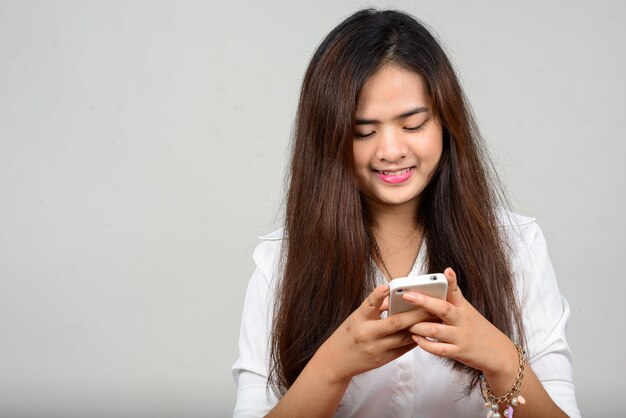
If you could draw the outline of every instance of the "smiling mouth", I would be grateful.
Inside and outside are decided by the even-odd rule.
[[[378,177],[381,181],[387,184],[394,185],[399,185],[405,183],[408,179],[412,177],[413,173],[415,167],[410,167],[399,170],[392,171],[374,170]]]
[[[374,170],[377,171],[377,172],[386,176],[398,176],[406,173],[413,169],[413,167],[409,167],[401,170],[394,171],[390,171]]]

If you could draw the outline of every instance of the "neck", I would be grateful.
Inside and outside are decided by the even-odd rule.
[[[417,202],[408,202],[402,205],[383,205],[377,202],[369,201],[368,208],[377,236],[388,237],[393,237],[396,239],[406,239],[412,237],[420,229],[416,222]]]
[[[421,242],[421,229],[415,220],[417,205],[407,203],[403,205],[381,205],[370,201],[368,208],[373,224],[374,232],[381,259],[376,260],[379,267],[388,280],[398,277],[406,276],[410,271],[415,261]]]

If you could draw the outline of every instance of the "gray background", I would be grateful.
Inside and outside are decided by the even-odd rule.
[[[236,395],[229,368],[237,356],[237,337],[245,286],[254,266],[250,257],[258,235],[279,226],[286,150],[302,75],[308,60],[323,36],[345,16],[370,3],[354,1],[270,1],[258,2],[0,1],[0,416],[229,416]],[[623,323],[624,178],[626,87],[624,3],[616,1],[526,2],[513,5],[483,0],[470,2],[386,1],[375,4],[405,9],[433,27],[456,66],[517,212],[537,217],[545,233],[563,294],[573,307],[570,331],[579,404],[585,416],[617,416],[623,390],[621,382],[625,368]]]

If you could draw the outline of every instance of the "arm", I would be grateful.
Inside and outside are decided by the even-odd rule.
[[[264,269],[257,267],[252,275],[247,288],[242,317],[239,339],[239,356],[233,366],[232,371],[237,388],[237,395],[235,408],[233,414],[234,418],[259,417],[267,413],[276,401],[266,389],[268,374],[268,338],[271,327],[271,307],[273,298],[272,289],[264,273]],[[264,241],[255,252],[255,256],[265,247],[270,245]]]
[[[331,417],[337,408],[350,382],[350,378],[336,376],[327,366],[327,350],[322,346],[311,359],[300,375],[275,408],[271,410],[267,417]]]

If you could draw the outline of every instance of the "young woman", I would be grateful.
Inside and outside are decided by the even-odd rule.
[[[240,356],[232,370],[239,389],[234,416],[319,417],[480,417],[491,416],[540,417],[579,416],[573,390],[571,357],[564,333],[570,310],[559,293],[542,234],[535,221],[504,210],[481,147],[480,138],[450,62],[432,35],[415,19],[401,12],[363,10],[346,19],[327,36],[312,58],[304,79],[296,122],[284,228],[263,238],[253,255],[257,266],[248,286],[240,336]],[[389,282],[395,278],[443,271],[449,284],[446,301],[408,291],[403,297],[418,309],[387,316]]]

